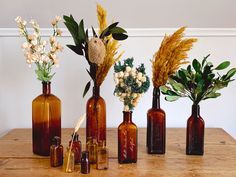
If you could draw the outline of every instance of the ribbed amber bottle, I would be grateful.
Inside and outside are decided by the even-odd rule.
[[[87,101],[86,112],[87,119],[86,120],[86,142],[87,142],[89,137],[90,137],[97,140],[97,142],[101,141],[105,141],[106,144],[106,105],[104,100],[100,95],[100,87],[95,85],[93,89],[93,94],[91,98]]]
[[[118,162],[122,164],[123,163],[136,163],[137,161],[137,151],[138,147],[137,142],[138,139],[137,134],[137,127],[132,121],[132,112],[127,112],[123,111],[123,122],[119,125],[118,130]]]
[[[34,99],[32,103],[32,137],[33,149],[33,153],[38,154],[36,155],[49,156],[50,154],[50,147],[53,137],[57,136],[61,138],[61,103],[60,99],[55,96],[56,95],[51,94],[51,91],[50,82],[43,82],[42,85],[42,91],[43,93]]]
[[[154,86],[153,93],[153,97],[152,108],[148,110],[147,115],[147,135],[146,139],[147,145],[147,152],[150,154],[163,154],[165,153],[166,137],[166,119],[164,109],[163,111],[160,107],[160,92],[159,88],[155,88]]]
[[[187,122],[186,142],[186,154],[189,155],[203,155],[204,153],[204,133],[205,125],[204,121],[200,115],[200,109],[199,105],[194,105],[196,104],[192,105],[192,114],[189,118]]]

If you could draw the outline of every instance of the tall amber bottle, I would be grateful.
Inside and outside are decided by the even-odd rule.
[[[118,130],[118,162],[122,164],[123,163],[136,163],[137,161],[137,138],[138,140],[137,133],[137,127],[132,121],[132,112],[127,112],[123,111],[123,122],[119,125]]]
[[[154,86],[153,93],[153,97],[152,108],[148,110],[147,115],[147,135],[146,139],[147,145],[147,152],[150,154],[165,154],[166,136],[166,119],[164,109],[163,111],[160,107],[160,92],[159,88],[155,88]]]
[[[100,141],[105,141],[106,143],[106,105],[104,100],[100,95],[100,87],[95,85],[93,89],[93,96],[87,101],[86,112],[87,119],[86,120],[86,142],[87,142],[89,137],[92,137],[92,139],[96,139],[98,143]]]
[[[50,147],[53,137],[57,136],[61,138],[61,103],[60,99],[55,96],[51,93],[50,82],[43,82],[42,85],[42,91],[43,93],[34,99],[32,103],[32,137],[33,149],[33,153],[38,154],[36,155],[49,156],[50,154]]]
[[[186,154],[189,155],[203,155],[204,153],[204,133],[205,125],[204,121],[200,115],[200,109],[199,105],[194,105],[196,104],[192,105],[192,114],[189,118],[187,122],[187,126],[186,143]]]

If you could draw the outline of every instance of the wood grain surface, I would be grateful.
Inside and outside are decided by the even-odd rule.
[[[0,139],[0,177],[10,176],[15,177],[41,176],[50,177],[74,176],[103,177],[127,177],[136,176],[140,177],[144,176],[151,177],[218,177],[236,177],[236,141],[222,129],[216,128],[207,128],[205,134],[205,152],[204,156],[189,156],[185,155],[185,146],[186,130],[182,128],[171,128],[167,130],[167,147],[165,155],[148,155],[146,152],[146,129],[138,129],[138,162],[135,164],[128,164],[122,165],[118,164],[117,155],[117,129],[107,129],[107,145],[109,149],[109,170],[96,170],[94,165],[92,166],[91,173],[87,175],[80,174],[80,166],[76,164],[75,172],[69,174],[63,172],[61,167],[54,168],[50,167],[49,157],[37,156],[32,153],[31,129],[14,129]],[[65,149],[68,145],[72,129],[62,129],[62,143]],[[78,131],[84,148],[85,142],[85,128]]]

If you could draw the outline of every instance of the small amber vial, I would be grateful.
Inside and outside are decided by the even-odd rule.
[[[73,137],[73,133],[72,135],[72,139],[74,137],[73,141],[72,149],[74,153],[75,159],[75,164],[76,164],[80,163],[81,157],[81,152],[82,144],[80,140],[79,141],[79,136],[76,132],[74,136]],[[70,147],[72,141],[70,141],[69,144]]]
[[[52,139],[52,145],[50,147],[50,163],[52,167],[57,167],[62,165],[63,163],[63,146],[61,145],[61,141],[60,137],[56,136]]]
[[[63,167],[63,171],[67,173],[70,173],[74,171],[74,154],[73,150],[70,150],[69,146],[67,149],[67,152],[65,153]]]
[[[86,174],[90,173],[90,167],[89,156],[89,152],[88,151],[84,151],[82,152],[81,163],[81,172],[82,174]]]
[[[92,137],[90,137],[89,136],[88,141],[86,145],[86,149],[89,153],[89,160],[90,164],[96,164],[97,154],[97,141],[96,139],[92,139]]]
[[[105,145],[105,141],[100,141],[98,145],[97,152],[97,158],[96,169],[99,170],[104,170],[108,169],[109,160],[108,158],[109,156],[109,152]]]

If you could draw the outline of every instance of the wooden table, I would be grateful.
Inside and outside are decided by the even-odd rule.
[[[145,145],[146,137],[146,129],[139,129],[138,146],[138,160],[137,164],[130,164],[122,165],[118,164],[117,155],[117,129],[108,129],[107,132],[109,153],[109,170],[98,171],[93,166],[89,175],[83,175],[79,173],[80,166],[76,165],[75,172],[69,174],[63,172],[61,167],[55,168],[50,167],[49,158],[35,155],[32,152],[31,129],[14,129],[0,139],[0,177],[10,176],[14,177],[41,176],[51,176],[55,177],[66,176],[111,177],[119,177],[143,176],[152,177],[154,176],[167,177],[236,177],[236,141],[231,137],[222,129],[206,129],[205,138],[205,152],[204,156],[185,156],[185,129],[178,128],[167,129],[167,150],[165,155],[147,155]],[[62,142],[65,148],[68,144],[72,130],[73,129],[62,129]],[[81,129],[79,132],[83,144],[85,141],[85,129]]]

